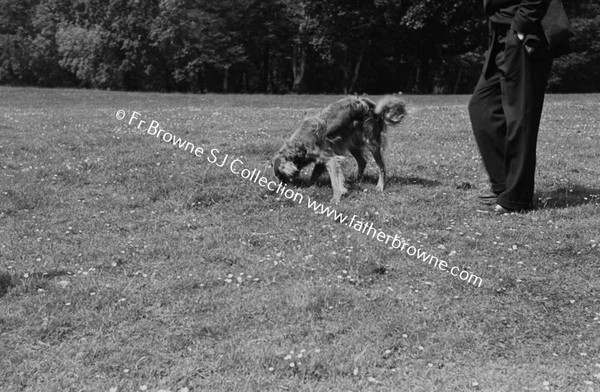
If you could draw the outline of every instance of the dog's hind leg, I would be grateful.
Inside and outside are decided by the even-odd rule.
[[[379,169],[379,177],[377,185],[377,191],[383,191],[385,187],[386,183],[386,172],[385,165],[382,154],[380,149],[374,146],[369,146],[369,150],[370,150]]]
[[[356,149],[351,149],[350,152],[356,160],[358,165],[357,175],[356,180],[357,183],[362,180],[362,179],[366,165],[367,162],[363,154],[362,149],[358,148],[354,148]]]
[[[345,186],[345,182],[342,169],[341,168],[340,162],[344,157],[336,156],[327,160],[326,167],[328,171],[330,177],[333,190],[333,196],[330,203],[338,204],[342,195],[348,192]]]
[[[314,185],[323,172],[324,172],[326,168],[327,167],[323,164],[316,163],[314,167],[313,171],[308,183],[308,187]]]

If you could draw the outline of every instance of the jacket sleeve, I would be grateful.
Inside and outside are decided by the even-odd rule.
[[[512,23],[513,29],[522,34],[527,35],[536,31],[535,26],[544,16],[548,8],[550,0],[522,0]]]

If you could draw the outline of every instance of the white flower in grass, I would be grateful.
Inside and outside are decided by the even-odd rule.
[[[288,361],[289,360],[293,357],[290,355],[286,355],[288,356],[284,357],[284,360]]]
[[[379,381],[373,377],[368,377],[368,381],[371,383],[377,384],[379,385],[384,384],[380,381]]]

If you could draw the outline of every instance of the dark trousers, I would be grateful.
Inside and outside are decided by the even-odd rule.
[[[491,190],[498,194],[497,203],[506,208],[518,210],[531,208],[533,200],[537,139],[544,98],[544,94],[552,64],[552,57],[545,46],[529,52],[513,30],[506,25],[496,25],[492,27],[491,45],[488,51],[484,69],[469,103],[469,113],[476,141],[491,183]]]

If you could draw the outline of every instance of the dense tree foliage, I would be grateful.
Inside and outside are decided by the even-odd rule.
[[[284,93],[289,92],[359,92],[379,93],[395,91],[422,93],[470,93],[479,74],[487,39],[487,28],[480,1],[466,0],[441,1],[435,0],[162,0],[0,0],[0,84],[71,86],[124,90],[246,92]],[[556,60],[549,86],[552,92],[600,91],[600,0],[573,0],[564,2],[574,27],[570,53]]]

